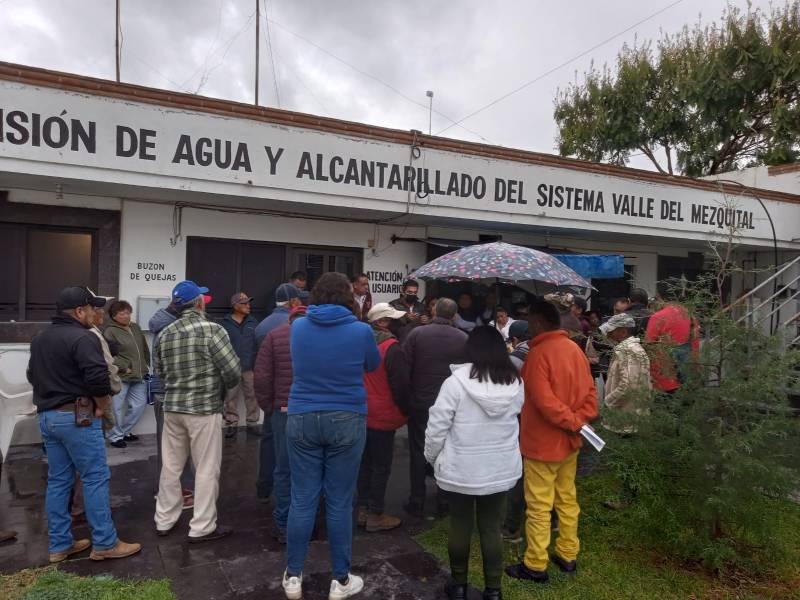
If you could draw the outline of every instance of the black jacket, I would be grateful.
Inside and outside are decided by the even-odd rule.
[[[468,335],[456,328],[450,320],[435,318],[430,324],[417,327],[411,331],[402,344],[409,367],[411,386],[411,412],[416,413],[426,413],[436,400],[443,382],[451,375],[450,365],[466,363],[465,347]]]
[[[242,372],[252,371],[254,367],[257,352],[259,347],[256,343],[255,331],[259,322],[253,317],[248,314],[240,324],[234,319],[232,313],[225,316],[221,323],[229,335],[231,344],[240,360]]]
[[[31,354],[27,371],[27,379],[33,386],[33,400],[39,413],[70,402],[81,396],[101,397],[112,394],[109,377],[108,366],[105,361],[99,339],[72,317],[59,315],[53,318],[50,326],[31,341]]]

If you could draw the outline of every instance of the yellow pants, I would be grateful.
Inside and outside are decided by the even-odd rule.
[[[578,524],[579,509],[575,484],[578,450],[560,462],[546,462],[524,459],[524,484],[527,509],[525,526],[527,545],[524,562],[529,568],[539,571],[546,570],[548,563],[548,549],[551,538],[551,511],[554,507],[559,517],[559,535],[555,545],[555,551],[563,560],[571,561],[576,559],[579,551]]]

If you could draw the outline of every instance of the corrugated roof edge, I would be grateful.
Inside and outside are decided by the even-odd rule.
[[[403,144],[412,144],[416,135],[411,132],[279,109],[264,107],[147,87],[0,61],[0,79],[34,85],[85,93],[247,119]],[[547,154],[427,135],[417,134],[416,141],[427,148],[552,167],[577,170],[599,174],[710,191],[718,191],[737,196],[748,195],[739,186],[658,173],[645,170],[590,162]],[[800,204],[800,195],[761,189],[755,191],[761,198]]]

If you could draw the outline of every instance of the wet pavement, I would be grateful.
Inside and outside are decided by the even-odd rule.
[[[219,504],[219,523],[233,527],[235,534],[223,540],[191,545],[186,542],[191,511],[185,511],[171,536],[156,537],[153,518],[158,475],[154,436],[142,436],[142,441],[123,450],[107,448],[112,471],[111,491],[113,515],[121,540],[142,542],[142,553],[124,560],[95,562],[88,559],[88,551],[61,564],[60,568],[81,575],[111,574],[120,578],[169,578],[179,599],[284,599],[280,584],[285,562],[284,549],[272,537],[271,505],[259,503],[254,495],[259,441],[242,430],[236,439],[225,441]],[[424,552],[411,536],[422,529],[426,523],[408,523],[390,533],[368,534],[360,530],[354,539],[353,572],[365,577],[366,589],[357,597],[384,600],[427,600],[441,597],[447,574],[435,558]],[[47,466],[39,446],[14,446],[0,476],[0,529],[16,529],[19,533],[17,540],[0,544],[0,573],[10,573],[23,568],[47,565],[48,555],[44,496]],[[316,539],[311,545],[305,571],[304,598],[308,600],[326,599],[331,579],[327,543]],[[405,436],[397,436],[393,472],[387,495],[387,511],[403,517],[401,506],[407,495],[408,461]],[[75,538],[90,537],[86,523],[73,527]],[[429,481],[430,509],[435,506],[433,485]]]

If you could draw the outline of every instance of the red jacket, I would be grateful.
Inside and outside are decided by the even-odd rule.
[[[376,337],[383,338],[378,344],[381,360],[379,368],[374,371],[365,374],[364,382],[368,398],[367,428],[384,431],[393,431],[400,428],[407,422],[408,372],[406,365],[405,356],[397,340],[394,336],[386,338],[380,332],[376,332]]]
[[[521,415],[520,445],[523,456],[529,459],[547,462],[560,462],[582,446],[578,430],[597,416],[597,398],[588,360],[579,346],[573,342],[564,330],[555,330],[538,335],[530,343],[530,350],[521,372],[525,385],[525,401]]]
[[[684,307],[674,304],[669,304],[649,318],[645,338],[650,356],[651,376],[654,387],[658,390],[668,392],[676,390],[680,387],[679,371],[686,364],[676,364],[676,357],[680,356],[678,363],[684,363],[697,354],[700,344],[699,327],[697,321],[691,322],[688,311]]]
[[[290,324],[285,324],[272,330],[263,341],[258,351],[254,368],[254,385],[256,398],[265,415],[266,419],[272,412],[288,405],[288,399],[293,380],[293,373],[290,346]]]

